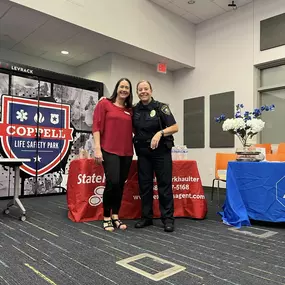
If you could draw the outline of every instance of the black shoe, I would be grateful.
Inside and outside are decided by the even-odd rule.
[[[173,232],[174,230],[174,223],[172,222],[166,222],[164,225],[164,231],[167,232]]]
[[[150,219],[142,219],[135,224],[135,228],[143,228],[147,226],[153,225],[153,221]]]

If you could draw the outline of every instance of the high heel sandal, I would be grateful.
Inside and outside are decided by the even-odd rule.
[[[120,219],[113,219],[112,217],[112,221],[114,228],[115,228],[123,230],[126,230],[127,229],[127,225],[123,223]],[[125,226],[125,228],[121,228],[121,226]]]
[[[103,229],[106,231],[110,231],[108,232],[114,231],[114,228],[112,220],[103,220]]]

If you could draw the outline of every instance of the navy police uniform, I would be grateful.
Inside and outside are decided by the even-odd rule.
[[[168,105],[167,105],[153,99],[148,105],[144,105],[140,102],[134,107],[133,112],[134,144],[135,150],[138,157],[138,178],[140,193],[142,204],[142,218],[141,222],[137,223],[136,227],[140,228],[152,224],[153,210],[153,186],[154,172],[157,180],[161,218],[164,224],[173,225],[173,220],[174,206],[172,188],[172,161],[171,150],[174,145],[174,141],[173,136],[162,136],[160,140],[157,148],[152,150],[150,147],[152,137],[158,132],[172,125],[177,124],[170,110]]]

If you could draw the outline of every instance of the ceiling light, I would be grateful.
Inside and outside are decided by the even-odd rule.
[[[69,54],[69,52],[67,51],[63,51],[65,50],[61,51],[61,53],[65,55]]]
[[[189,0],[188,3],[189,4],[194,4],[195,2],[195,0]]]

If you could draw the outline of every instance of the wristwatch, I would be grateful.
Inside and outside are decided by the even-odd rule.
[[[163,135],[164,137],[164,131],[162,130],[160,132],[162,137]]]

